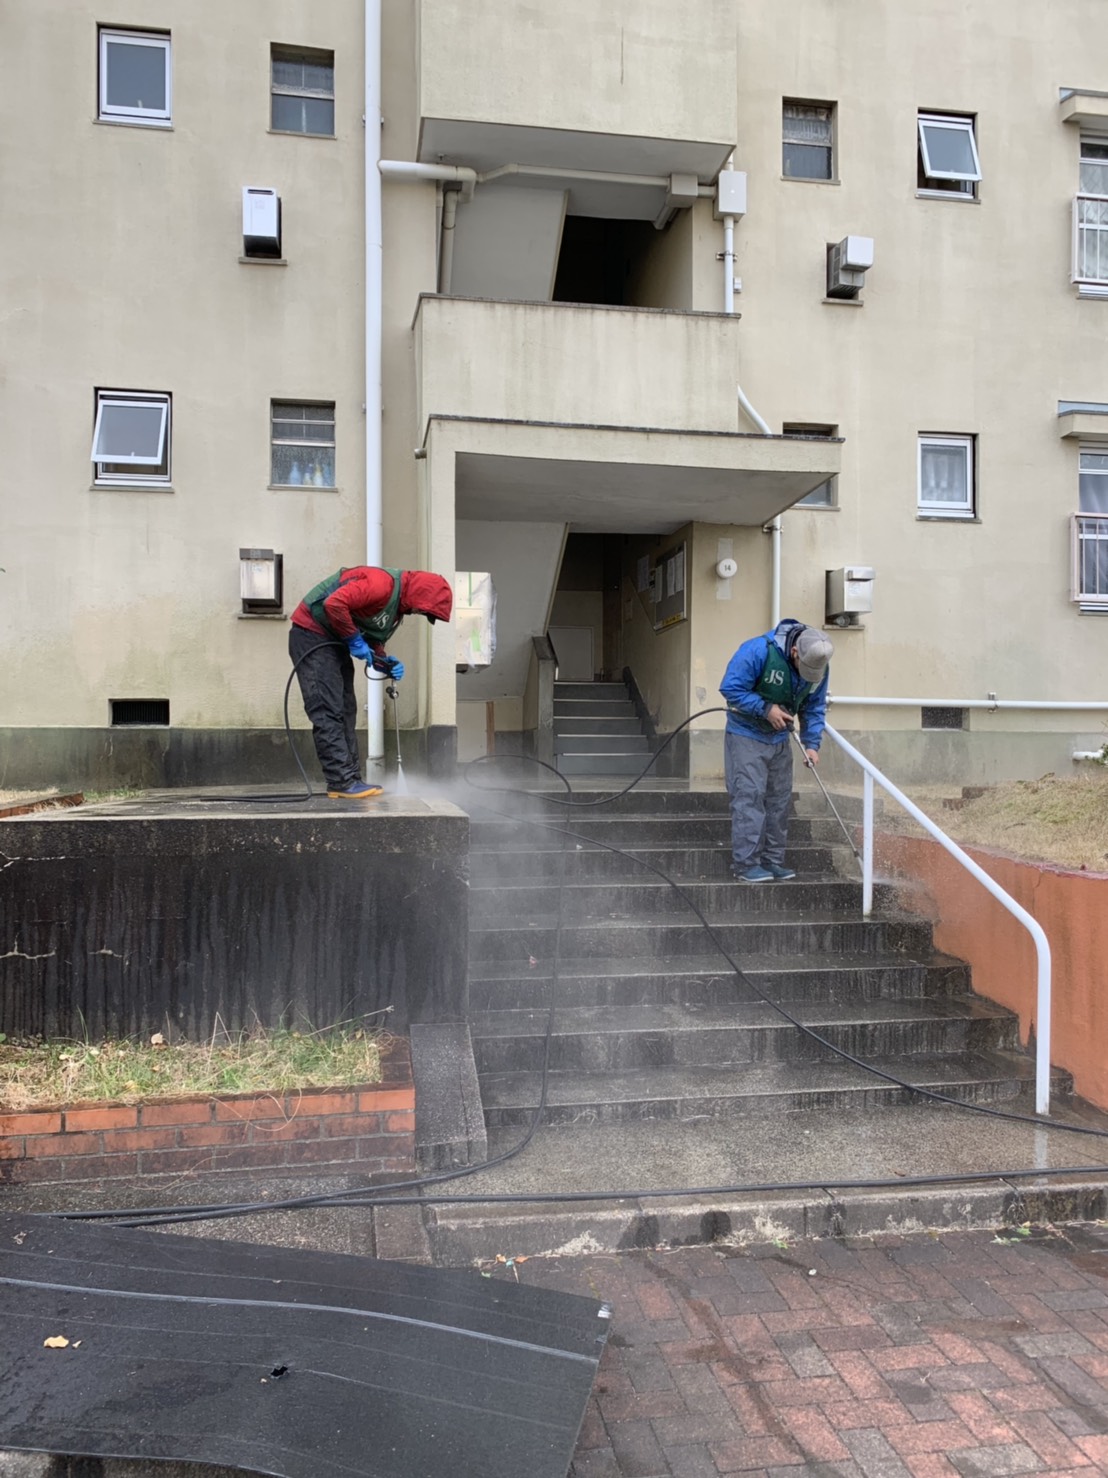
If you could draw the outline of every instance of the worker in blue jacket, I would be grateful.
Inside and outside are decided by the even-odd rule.
[[[792,757],[790,733],[796,723],[809,765],[816,765],[825,722],[832,642],[820,631],[788,617],[773,630],[744,642],[731,658],[720,688],[729,710],[725,736],[725,772],[732,818],[732,875],[741,882],[756,883],[787,880],[797,876],[785,863],[786,834],[792,787]]]

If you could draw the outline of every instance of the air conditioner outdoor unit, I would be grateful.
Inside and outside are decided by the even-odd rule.
[[[865,283],[865,273],[874,263],[874,243],[872,238],[850,235],[827,248],[827,296],[831,298],[856,299]]]

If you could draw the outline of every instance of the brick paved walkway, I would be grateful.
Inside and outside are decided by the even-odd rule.
[[[792,1478],[975,1478],[1032,1473],[1087,1475],[1108,1471],[1108,1228],[1096,1226],[1001,1243],[984,1233],[811,1243],[744,1251],[696,1247],[676,1251],[528,1261],[518,1268],[520,1280],[611,1299],[615,1309],[612,1330],[575,1455],[571,1478],[717,1478],[718,1474]]]

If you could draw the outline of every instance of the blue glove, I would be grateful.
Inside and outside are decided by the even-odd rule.
[[[405,666],[398,658],[387,656],[374,658],[374,668],[396,682],[401,680],[405,673]]]
[[[373,660],[373,654],[364,637],[359,633],[355,633],[353,636],[346,638],[346,643],[351,656],[355,659],[369,662]]]

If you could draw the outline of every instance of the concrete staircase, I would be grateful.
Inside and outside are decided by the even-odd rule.
[[[625,685],[618,682],[556,682],[554,686],[554,748],[556,765],[564,775],[635,775],[642,771],[650,757],[650,749]]]
[[[862,920],[860,884],[836,872],[834,862],[851,857],[819,794],[796,803],[787,856],[800,875],[794,882],[749,886],[730,880],[726,795],[660,788],[635,790],[613,805],[571,811],[532,797],[520,821],[474,811],[471,831],[470,1027],[491,1156],[517,1144],[539,1101],[548,1014],[554,990],[546,1109],[540,1134],[518,1160],[455,1187],[473,1193],[801,1181],[807,1175],[899,1174],[904,1162],[966,1168],[991,1153],[994,1165],[1020,1163],[1029,1129],[935,1106],[849,1062],[796,1029],[759,996],[755,986],[833,1043],[881,1070],[958,1099],[1033,1112],[1033,1061],[1020,1049],[1016,1017],[972,993],[968,966],[935,950],[929,923],[897,913],[889,890],[878,887],[874,918]],[[448,1261],[577,1245],[652,1245],[650,1238],[709,1239],[738,1211],[687,1207],[681,1214],[625,1200],[574,1207],[499,1206],[432,1208],[427,1221],[438,1255]],[[674,878],[705,913],[746,975],[737,979],[673,888],[629,858],[589,845],[596,840],[625,849]],[[748,1196],[742,1214],[761,1226],[766,1214],[762,1198]],[[1073,1091],[1067,1075],[1055,1074],[1055,1093]]]

